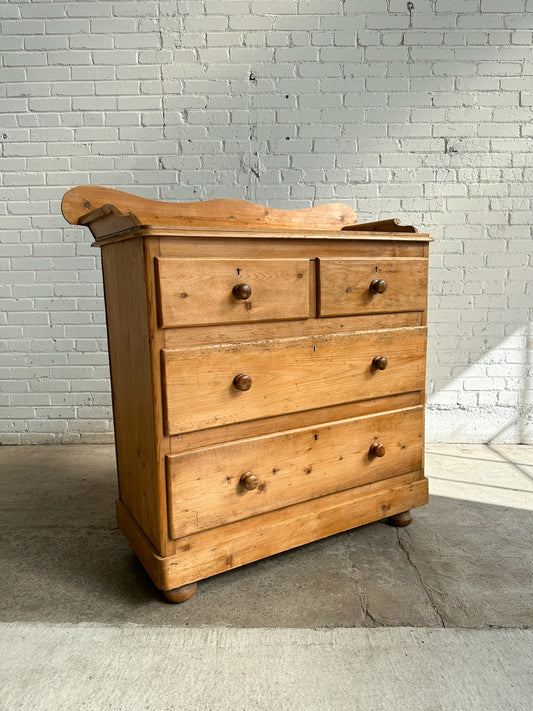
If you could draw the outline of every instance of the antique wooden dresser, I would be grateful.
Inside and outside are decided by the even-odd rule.
[[[118,524],[155,584],[174,603],[193,596],[198,580],[347,529],[384,518],[396,526],[411,522],[410,509],[427,503],[427,482],[423,473],[423,451],[428,245],[430,237],[394,220],[358,225],[352,208],[338,204],[293,211],[276,210],[233,199],[183,204],[164,203],[97,186],[84,186],[72,189],[63,198],[63,214],[70,224],[88,225],[102,251],[119,487]]]

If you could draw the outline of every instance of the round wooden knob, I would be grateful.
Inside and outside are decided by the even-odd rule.
[[[245,374],[239,374],[233,378],[233,384],[235,388],[242,391],[246,391],[250,389],[252,384],[252,380],[251,377]]]
[[[387,282],[382,279],[376,279],[371,281],[369,289],[372,293],[377,294],[382,294],[386,291],[387,287]]]
[[[387,358],[383,356],[375,356],[372,362],[372,366],[377,369],[381,370],[385,370],[387,368],[388,362]]]
[[[377,457],[382,457],[385,455],[386,449],[385,451],[385,447],[382,443],[376,442],[371,445],[369,452],[370,456]]]
[[[252,292],[251,287],[247,284],[236,284],[232,290],[232,294],[236,299],[243,300],[250,298]]]
[[[239,482],[245,489],[249,490],[253,490],[257,488],[259,483],[258,477],[250,472],[245,472],[240,478]]]

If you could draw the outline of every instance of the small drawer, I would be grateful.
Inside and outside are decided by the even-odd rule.
[[[238,260],[156,258],[156,281],[158,296],[158,311],[159,325],[163,328],[300,319],[309,318],[309,261],[298,259],[248,259]]]
[[[416,311],[426,310],[427,294],[427,280],[428,259],[395,258],[387,261],[362,259],[318,259],[318,312],[321,317]]]
[[[308,410],[403,392],[413,392],[424,388],[425,372],[426,327],[409,328],[303,337],[178,349],[163,349],[163,383],[166,433],[170,435],[278,415]]]
[[[185,453],[167,456],[167,474],[169,525],[172,538],[177,538],[294,504],[413,471],[423,467],[423,407],[407,409],[287,431],[282,433],[234,442]]]

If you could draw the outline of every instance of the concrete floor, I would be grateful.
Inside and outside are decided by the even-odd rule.
[[[22,708],[195,709],[255,708],[320,709],[382,709],[408,693],[409,684],[418,684],[416,709],[533,708],[531,630],[533,619],[533,447],[510,445],[430,445],[425,459],[431,494],[429,505],[414,511],[415,521],[408,529],[395,529],[378,522],[276,556],[201,582],[196,596],[182,606],[166,603],[144,572],[115,523],[116,476],[112,446],[0,447],[0,529],[2,533],[0,592],[0,658],[4,659],[0,709]],[[125,670],[135,659],[153,693],[131,684]],[[182,684],[158,685],[171,660],[182,670]],[[253,678],[231,692],[231,659],[241,660],[237,678],[241,681],[249,664]],[[191,688],[206,663],[214,671],[193,695]],[[70,673],[57,688],[58,668]],[[278,656],[295,671],[290,673],[275,662]],[[93,689],[90,698],[76,698],[85,687]],[[139,643],[154,659],[139,658]],[[39,682],[28,696],[28,681]]]

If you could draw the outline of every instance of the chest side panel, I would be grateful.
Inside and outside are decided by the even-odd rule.
[[[102,257],[112,389],[112,395],[120,497],[154,546],[159,550],[166,535],[162,501],[164,489],[161,485],[156,438],[157,426],[152,377],[151,334],[143,241],[139,239],[107,244],[102,249]]]

